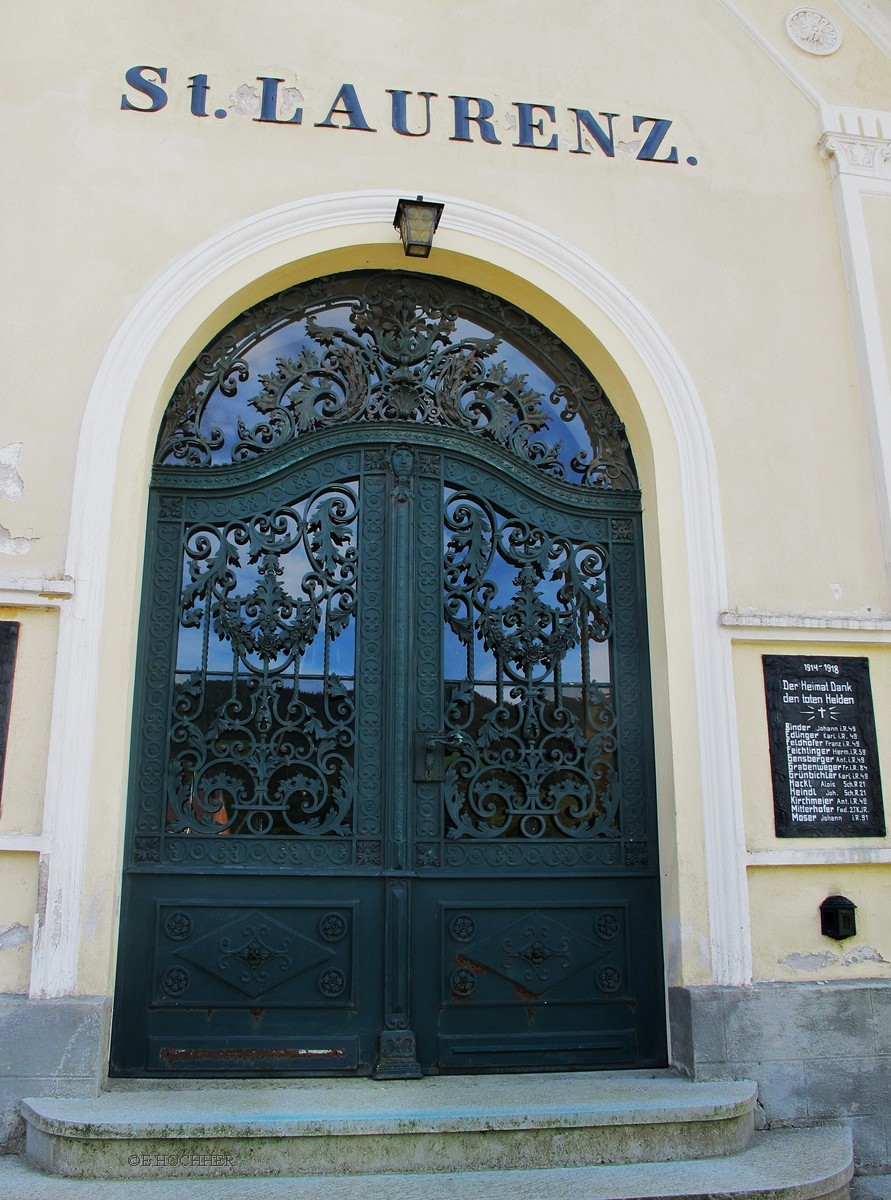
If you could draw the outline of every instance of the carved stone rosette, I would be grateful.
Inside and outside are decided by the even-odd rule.
[[[787,16],[785,24],[787,34],[797,47],[806,53],[817,56],[825,56],[835,53],[842,45],[842,32],[838,25],[827,15],[818,9],[806,6],[792,9]]]

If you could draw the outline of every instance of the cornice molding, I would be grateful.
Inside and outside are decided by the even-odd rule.
[[[724,628],[780,632],[788,630],[819,630],[861,633],[891,633],[891,618],[854,616],[841,613],[781,613],[752,610],[732,610],[721,613],[721,623]]]
[[[856,133],[829,131],[823,134],[819,144],[821,155],[831,161],[833,176],[838,175],[855,177],[875,183],[891,185],[891,137],[874,136],[861,132]],[[891,114],[881,114],[885,119],[886,126],[891,130]],[[865,122],[860,121],[861,128]]]
[[[834,168],[841,173],[855,175],[874,180],[881,180],[891,182],[891,141],[883,141],[879,139],[837,134],[826,134],[820,141],[821,154],[832,159]]]
[[[720,5],[773,62],[800,93],[819,109],[823,102],[819,92],[794,66],[780,49],[769,40],[732,0],[716,0]]]
[[[858,25],[885,54],[891,57],[891,19],[882,12],[869,0],[835,0],[839,7]]]
[[[747,855],[748,867],[792,867],[829,865],[835,866],[848,865],[878,865],[891,864],[891,849],[886,846],[870,847],[846,845],[833,841],[834,843],[805,849],[793,848],[751,850]]]
[[[43,853],[47,847],[45,838],[41,835],[37,835],[17,833],[0,834],[0,853]]]
[[[0,606],[19,609],[34,608],[58,608],[73,597],[74,581],[67,577],[53,579],[42,577],[8,577],[0,576]]]

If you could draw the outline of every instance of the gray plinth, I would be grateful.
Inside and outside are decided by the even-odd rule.
[[[674,1064],[699,1081],[746,1077],[758,1081],[760,1121],[767,1128],[830,1123],[846,1125],[853,1133],[855,1161],[861,1171],[891,1171],[891,982],[871,981],[764,984],[737,988],[671,988],[669,998]]]
[[[110,1001],[103,997],[91,997],[36,1000],[20,995],[1,995],[0,1000],[0,1154],[18,1152],[24,1147],[24,1124],[19,1111],[19,1102],[23,1096],[34,1093],[67,1096],[97,1096],[101,1087]]]

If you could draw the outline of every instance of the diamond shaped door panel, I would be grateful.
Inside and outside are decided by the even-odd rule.
[[[472,879],[444,879],[418,883],[413,910],[418,947],[435,931],[439,953],[435,967],[418,965],[414,978],[415,1006],[437,1010],[430,1044],[419,1047],[444,1070],[563,1069],[572,1065],[588,1068],[659,1064],[664,1035],[661,1005],[649,986],[654,964],[661,962],[661,947],[649,915],[654,885],[648,880],[627,877],[608,881],[567,879],[536,880],[531,898],[527,880]]]
[[[523,1003],[565,1003],[570,994],[591,993],[593,966],[599,966],[594,982],[624,974],[624,939],[615,938],[612,946],[592,936],[594,924],[592,908],[554,909],[521,905],[519,917],[516,908],[498,907],[455,912],[444,905],[441,920],[445,937],[443,974],[446,985],[445,1004],[504,1002],[506,990]],[[609,957],[609,968],[601,965]],[[614,908],[609,912],[618,921]],[[584,979],[573,978],[584,972]]]
[[[155,1003],[197,1006],[243,1005],[245,997],[264,1005],[317,1006],[321,999],[341,1005],[353,1005],[353,931],[355,924],[355,905],[331,908],[284,906],[264,910],[220,905],[159,906]]]

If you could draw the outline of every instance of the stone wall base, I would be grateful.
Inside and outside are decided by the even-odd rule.
[[[85,997],[35,1000],[21,995],[0,995],[0,1154],[19,1153],[24,1150],[24,1123],[19,1112],[19,1100],[30,1095],[97,1096],[104,1080],[110,1001],[105,997]]]
[[[852,1128],[857,1168],[865,1173],[891,1171],[891,982],[863,981],[839,983],[761,984],[748,987],[675,987],[668,990],[673,1066],[700,1081],[750,1077],[759,1083],[759,1116],[766,1127],[842,1124]],[[23,1147],[23,1123],[18,1110],[20,1098],[30,1095],[98,1096],[104,1081],[110,1001],[106,996],[35,1000],[19,995],[0,995],[0,1153],[19,1153]]]
[[[758,1081],[760,1115],[765,1127],[843,1124],[852,1129],[856,1166],[865,1173],[891,1171],[891,982],[865,980],[839,983],[769,983],[743,987],[676,987],[668,990],[673,1065],[696,1079],[706,1081],[745,1077]]]

